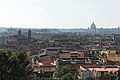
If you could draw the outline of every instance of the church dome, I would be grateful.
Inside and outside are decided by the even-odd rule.
[[[94,21],[91,25],[90,29],[92,29],[96,30],[96,24],[95,26]]]

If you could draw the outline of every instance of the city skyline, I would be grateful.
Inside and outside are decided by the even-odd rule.
[[[120,1],[118,0],[99,0],[101,1],[93,0],[54,0],[0,0],[0,25],[1,27],[5,27],[24,28],[46,28],[88,28],[94,21],[98,29],[99,28],[103,27],[104,28],[116,28],[119,26],[119,22],[120,16],[119,17],[120,11],[119,12],[120,6]]]

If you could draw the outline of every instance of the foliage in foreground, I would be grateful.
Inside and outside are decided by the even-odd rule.
[[[77,76],[78,72],[77,69],[76,69],[72,67],[67,65],[63,66],[60,65],[57,69],[53,74],[53,77],[61,78],[61,80],[77,80]]]
[[[23,51],[18,51],[14,52],[7,50],[0,50],[0,80],[33,80],[32,77],[33,77],[32,74],[32,69],[29,64],[29,60],[27,56],[27,53]]]
[[[88,77],[84,80],[96,80],[96,78],[91,76],[89,77]]]

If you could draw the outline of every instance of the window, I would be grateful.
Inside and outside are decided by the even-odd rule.
[[[99,51],[95,52],[98,53],[99,53]]]
[[[92,51],[92,55],[93,54],[96,52]]]

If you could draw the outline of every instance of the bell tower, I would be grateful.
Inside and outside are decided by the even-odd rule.
[[[28,43],[32,42],[31,41],[31,30],[29,28],[28,33]]]
[[[18,36],[22,35],[21,34],[21,30],[19,28],[18,32]]]

